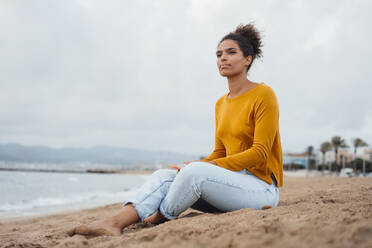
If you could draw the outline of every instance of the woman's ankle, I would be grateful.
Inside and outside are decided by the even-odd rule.
[[[135,223],[138,221],[139,217],[136,210],[133,206],[133,205],[130,204],[121,209],[119,213],[102,221],[103,224],[110,226],[114,228],[117,228],[121,230],[125,227]]]
[[[157,211],[153,214],[145,219],[145,221],[147,221],[153,224],[160,224],[166,222],[168,219],[163,216],[159,210]]]

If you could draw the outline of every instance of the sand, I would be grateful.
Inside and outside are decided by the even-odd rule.
[[[66,233],[69,228],[79,225],[102,219],[117,212],[122,207],[120,203],[97,208],[31,218],[9,219],[0,219],[0,247],[58,247],[62,248],[75,247],[222,247],[372,247],[372,178],[345,178],[325,176],[326,177],[285,177],[284,186],[281,190],[281,199],[278,207],[265,210],[258,210],[246,209],[228,213],[208,214],[189,209],[177,219],[155,226],[139,223],[125,228],[123,234],[117,237],[98,237],[90,239],[80,236],[69,237]]]

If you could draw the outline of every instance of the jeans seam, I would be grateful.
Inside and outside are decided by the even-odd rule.
[[[212,182],[222,184],[226,186],[227,186],[239,189],[250,192],[263,192],[270,191],[268,192],[272,193],[269,188],[259,189],[255,190],[249,189],[245,189],[245,188],[238,185],[224,182],[219,181],[214,179],[208,178],[205,180]]]
[[[195,186],[194,182],[181,200],[180,198],[177,202],[177,205],[175,206],[173,210],[175,209],[179,209],[183,204],[182,204],[185,199],[193,192],[200,198],[200,194],[201,195],[195,187]],[[167,213],[162,213],[165,217],[170,218],[177,218],[178,216],[173,215],[173,212],[172,215],[171,215]]]
[[[177,202],[177,206],[176,204],[175,209],[179,209],[179,207],[183,205],[184,204],[182,204],[184,200],[188,197],[189,197],[189,195],[193,192],[191,191],[195,191],[193,184],[187,192],[187,194],[184,194],[184,197],[178,201]],[[174,216],[173,214],[172,216]]]
[[[231,187],[240,189],[244,189],[244,188],[238,185],[224,182],[217,180],[207,177],[206,180],[207,181],[213,182],[216,183],[223,184],[223,185]]]
[[[142,200],[143,201],[137,202],[137,205],[143,202],[144,201],[151,195],[159,189],[164,185],[164,183],[170,182],[174,182],[171,180],[167,180],[165,181],[164,181],[154,190],[150,193],[146,194],[148,195]]]
[[[279,196],[277,192],[276,194],[269,189],[271,188],[265,187],[262,189],[258,189],[254,190],[250,189],[247,189],[238,185],[224,182],[221,182],[221,181],[209,178],[205,178],[207,179],[204,181],[209,181],[215,183],[222,184],[222,185],[234,188],[245,191],[245,192],[249,192],[261,194],[262,196],[266,195],[267,198],[267,193],[269,193],[273,198],[274,199],[273,206],[275,205],[276,199],[279,199]]]

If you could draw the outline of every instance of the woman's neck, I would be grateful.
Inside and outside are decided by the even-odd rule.
[[[258,84],[251,81],[246,78],[246,74],[242,73],[233,77],[228,77],[229,93],[229,98],[233,98],[238,96],[247,91],[255,87]]]

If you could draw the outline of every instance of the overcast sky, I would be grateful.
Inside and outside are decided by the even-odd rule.
[[[372,54],[372,2],[367,0],[363,1],[336,0],[330,1],[265,1],[171,0],[149,1],[94,0],[38,1],[1,0],[0,8],[0,143],[14,142],[29,145],[46,145],[54,147],[88,147],[96,145],[105,145],[208,155],[214,148],[214,108],[216,100],[228,91],[226,79],[220,76],[217,69],[215,52],[219,40],[239,24],[254,21],[263,36],[263,59],[255,61],[248,76],[250,80],[265,83],[273,88],[278,97],[280,109],[280,129],[284,151],[301,152],[309,145],[319,148],[321,142],[330,140],[332,136],[341,135],[350,145],[352,138],[359,137],[372,145],[372,91],[370,71]]]

